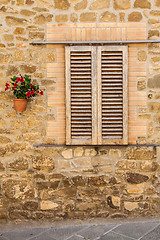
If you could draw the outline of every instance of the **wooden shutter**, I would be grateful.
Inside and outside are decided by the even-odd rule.
[[[96,56],[94,47],[86,46],[77,47],[73,46],[74,47],[66,47],[66,93],[66,145],[80,145],[97,144],[97,129],[96,100],[97,96],[96,95],[96,80],[95,76],[96,72],[95,59]]]
[[[128,120],[127,118],[128,116],[127,111],[128,113],[127,90],[127,74],[128,70],[127,63],[128,56],[127,55],[127,46],[110,46],[108,47],[104,46],[102,47],[98,47],[98,55],[97,59],[98,73],[98,130],[98,144],[102,145],[113,144],[128,144],[128,123],[127,125]]]

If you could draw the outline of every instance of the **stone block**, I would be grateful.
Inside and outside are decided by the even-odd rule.
[[[91,160],[90,157],[80,157],[75,159],[74,160],[73,158],[72,163],[74,167],[79,169],[92,168]]]
[[[87,6],[87,0],[82,0],[82,1],[76,4],[74,8],[74,10],[79,11],[80,10],[84,10]]]
[[[140,173],[127,172],[126,175],[126,181],[129,183],[134,184],[138,184],[148,181],[149,177],[146,175],[138,174]]]
[[[71,23],[72,22],[77,22],[78,20],[78,15],[76,13],[72,13],[70,16]]]
[[[35,16],[34,21],[35,24],[39,25],[43,25],[47,23],[52,21],[53,15],[51,14],[41,14],[37,16]]]
[[[126,148],[125,156],[127,159],[142,160],[149,160],[154,159],[155,152],[153,148],[139,148],[141,149],[135,148],[128,148],[127,150]]]
[[[29,34],[29,38],[32,39],[44,39],[44,32],[36,32],[38,31],[34,32],[30,31]]]
[[[83,147],[77,147],[76,149],[75,147],[74,153],[74,157],[79,157],[83,156],[84,151]]]
[[[134,3],[134,7],[137,8],[143,8],[146,9],[144,8],[149,9],[151,8],[151,4],[149,0],[136,0]]]
[[[148,172],[156,171],[157,170],[159,166],[157,162],[153,161],[144,161],[140,164],[140,168],[144,171],[150,171]]]
[[[110,6],[110,0],[98,0],[94,1],[90,6],[89,9],[92,10],[100,10],[105,8],[109,8]]]
[[[86,157],[91,156],[92,157],[97,155],[97,151],[93,148],[94,149],[90,148],[89,149],[85,149],[85,155]]]
[[[12,60],[12,55],[10,54],[6,54],[0,53],[0,60],[1,64],[9,64]]]
[[[62,159],[59,159],[58,162],[58,169],[60,170],[64,170],[71,169],[71,165],[70,161]]]
[[[73,158],[73,150],[72,149],[68,149],[66,150],[65,150],[61,152],[62,156],[66,159],[69,159]]]
[[[25,61],[26,59],[26,57],[24,51],[20,50],[16,50],[14,53],[14,61]]]
[[[124,208],[129,211],[132,211],[136,209],[138,210],[139,209],[138,202],[124,202]]]
[[[47,156],[40,155],[40,156],[33,157],[32,160],[32,165],[33,169],[40,171],[50,172],[55,169],[55,163],[54,159]]]
[[[148,38],[151,39],[151,38],[157,36],[155,37],[159,37],[159,31],[157,30],[149,30],[148,33]]]
[[[20,171],[27,170],[29,166],[28,162],[26,158],[27,157],[21,157],[14,159],[12,162],[8,163],[8,169],[12,171]]]
[[[22,26],[27,24],[28,21],[24,18],[19,18],[12,16],[7,16],[6,18],[6,22],[8,26],[13,27],[11,26],[21,25],[22,25]]]
[[[11,34],[4,34],[3,37],[6,42],[13,42],[14,38],[15,37]]]
[[[107,158],[109,157],[103,156],[94,156],[96,157],[92,157],[91,161],[93,166],[96,167],[96,166],[100,166],[104,165],[111,164],[111,161]]]
[[[108,11],[107,11],[103,13],[102,13],[100,17],[100,21],[103,22],[116,22],[117,20],[117,16],[115,14]]]
[[[144,189],[144,184],[127,184],[127,192],[132,195],[133,194],[134,195],[138,195],[143,193]]]
[[[131,7],[130,0],[114,0],[113,5],[114,9],[117,10],[122,10],[129,9]]]
[[[22,208],[25,210],[34,211],[38,210],[38,202],[34,201],[26,201],[25,203],[24,201]]]
[[[146,81],[144,80],[140,80],[142,81],[138,81],[137,86],[137,90],[140,91],[141,91],[146,89]]]
[[[5,196],[6,197],[13,200],[23,200],[36,197],[35,196],[35,194],[33,184],[31,181],[23,180],[16,180],[11,179],[7,180],[4,180],[2,184],[2,191]]]
[[[97,17],[97,13],[91,12],[84,12],[86,13],[82,13],[80,16],[80,22],[95,22]]]
[[[146,61],[147,57],[147,55],[146,51],[142,50],[140,51],[138,51],[137,57],[139,61]]]
[[[61,15],[56,15],[55,17],[55,21],[58,22],[67,22],[68,20],[68,15],[66,14],[59,14]]]
[[[160,1],[158,0],[153,1],[155,2],[156,7],[160,7]]]
[[[96,167],[96,171],[100,173],[106,173],[104,174],[108,173],[111,173],[113,171],[111,166],[107,165],[105,166],[98,166]]]
[[[43,210],[57,210],[58,208],[58,204],[54,202],[50,201],[41,201],[40,205],[40,209]]]
[[[0,143],[3,144],[11,143],[11,139],[7,137],[4,136],[0,136]]]
[[[29,16],[28,17],[32,16],[36,14],[36,12],[26,9],[24,9],[20,11],[20,14],[25,16]]]
[[[119,208],[120,206],[120,197],[116,196],[112,196],[112,202],[114,206]]]
[[[37,67],[32,65],[20,65],[20,68],[22,72],[27,73],[34,73],[36,71]]]
[[[55,5],[55,9],[66,10],[68,10],[70,6],[70,2],[69,4],[68,0],[54,0]]]
[[[152,102],[148,103],[149,112],[155,113],[159,113],[160,111],[160,103],[158,102]],[[159,84],[159,83],[158,82],[158,84]],[[154,86],[155,86],[155,85],[154,84]]]

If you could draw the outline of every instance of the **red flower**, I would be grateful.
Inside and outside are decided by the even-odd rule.
[[[40,91],[40,95],[43,95],[43,91]]]
[[[33,96],[34,95],[34,91],[31,91],[31,95]]]
[[[6,87],[10,86],[9,85],[9,83],[6,83]]]
[[[31,85],[30,88],[33,89],[34,89],[34,85]]]
[[[21,78],[19,76],[16,80],[17,82],[21,81]]]
[[[17,87],[18,86],[17,83],[14,83],[14,87]]]
[[[31,93],[29,92],[27,92],[26,95],[28,97],[30,97]]]
[[[6,92],[9,88],[10,87],[6,86],[5,90]]]
[[[21,82],[24,82],[24,78],[21,78]]]

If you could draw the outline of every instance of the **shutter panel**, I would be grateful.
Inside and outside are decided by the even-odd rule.
[[[72,144],[73,145],[80,145],[97,144],[97,130],[96,123],[97,121],[95,111],[96,113],[96,80],[95,76],[96,72],[96,67],[93,65],[96,63],[95,58],[95,47],[85,46],[78,47],[72,46],[74,47],[66,47],[66,144],[68,145]],[[95,96],[95,98],[92,97]]]
[[[127,133],[127,118],[128,114],[127,113],[128,109],[127,104],[128,106],[127,99],[127,46],[113,46],[107,47],[103,47],[98,47],[98,58],[97,56],[98,62],[97,61],[98,69],[98,116],[99,114],[98,123],[98,144],[128,144]]]

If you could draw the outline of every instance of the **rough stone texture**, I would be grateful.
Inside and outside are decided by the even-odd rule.
[[[127,182],[129,183],[136,184],[142,183],[147,181],[149,178],[148,176],[136,173],[128,172],[126,178],[127,178]]]
[[[87,6],[87,0],[82,0],[82,1],[76,4],[74,8],[76,11],[80,10],[84,10]]]
[[[38,156],[34,158],[33,159],[33,169],[44,171],[50,172],[51,171],[55,168],[55,164],[54,159],[51,158],[46,156]]]
[[[134,4],[134,7],[137,8],[145,8],[150,9],[151,8],[151,4],[150,1],[146,0],[136,0]]]
[[[113,13],[106,11],[107,12],[102,13],[100,17],[100,21],[103,22],[116,22],[117,18],[117,16]]]
[[[92,10],[97,10],[107,8],[111,7],[110,6],[110,1],[108,0],[96,0],[96,1],[92,3],[89,9]]]
[[[148,81],[148,87],[151,88],[160,88],[160,74],[155,75],[153,78],[149,78]]]
[[[55,21],[58,22],[67,22],[68,20],[68,15],[64,14],[59,15],[55,16]]]
[[[122,10],[129,9],[131,7],[130,0],[114,0],[113,4],[114,3],[113,5],[115,10]]]
[[[55,4],[55,9],[67,10],[70,6],[69,2],[67,1],[69,0],[54,0]]]
[[[80,21],[83,22],[95,22],[96,20],[97,14],[95,13],[89,12],[85,12],[87,13],[82,13],[80,16]]]
[[[139,51],[137,55],[139,61],[146,61],[147,57],[147,55],[145,51]]]
[[[132,12],[132,13],[128,15],[128,21],[131,22],[138,22],[142,20],[142,14],[139,12]]]

